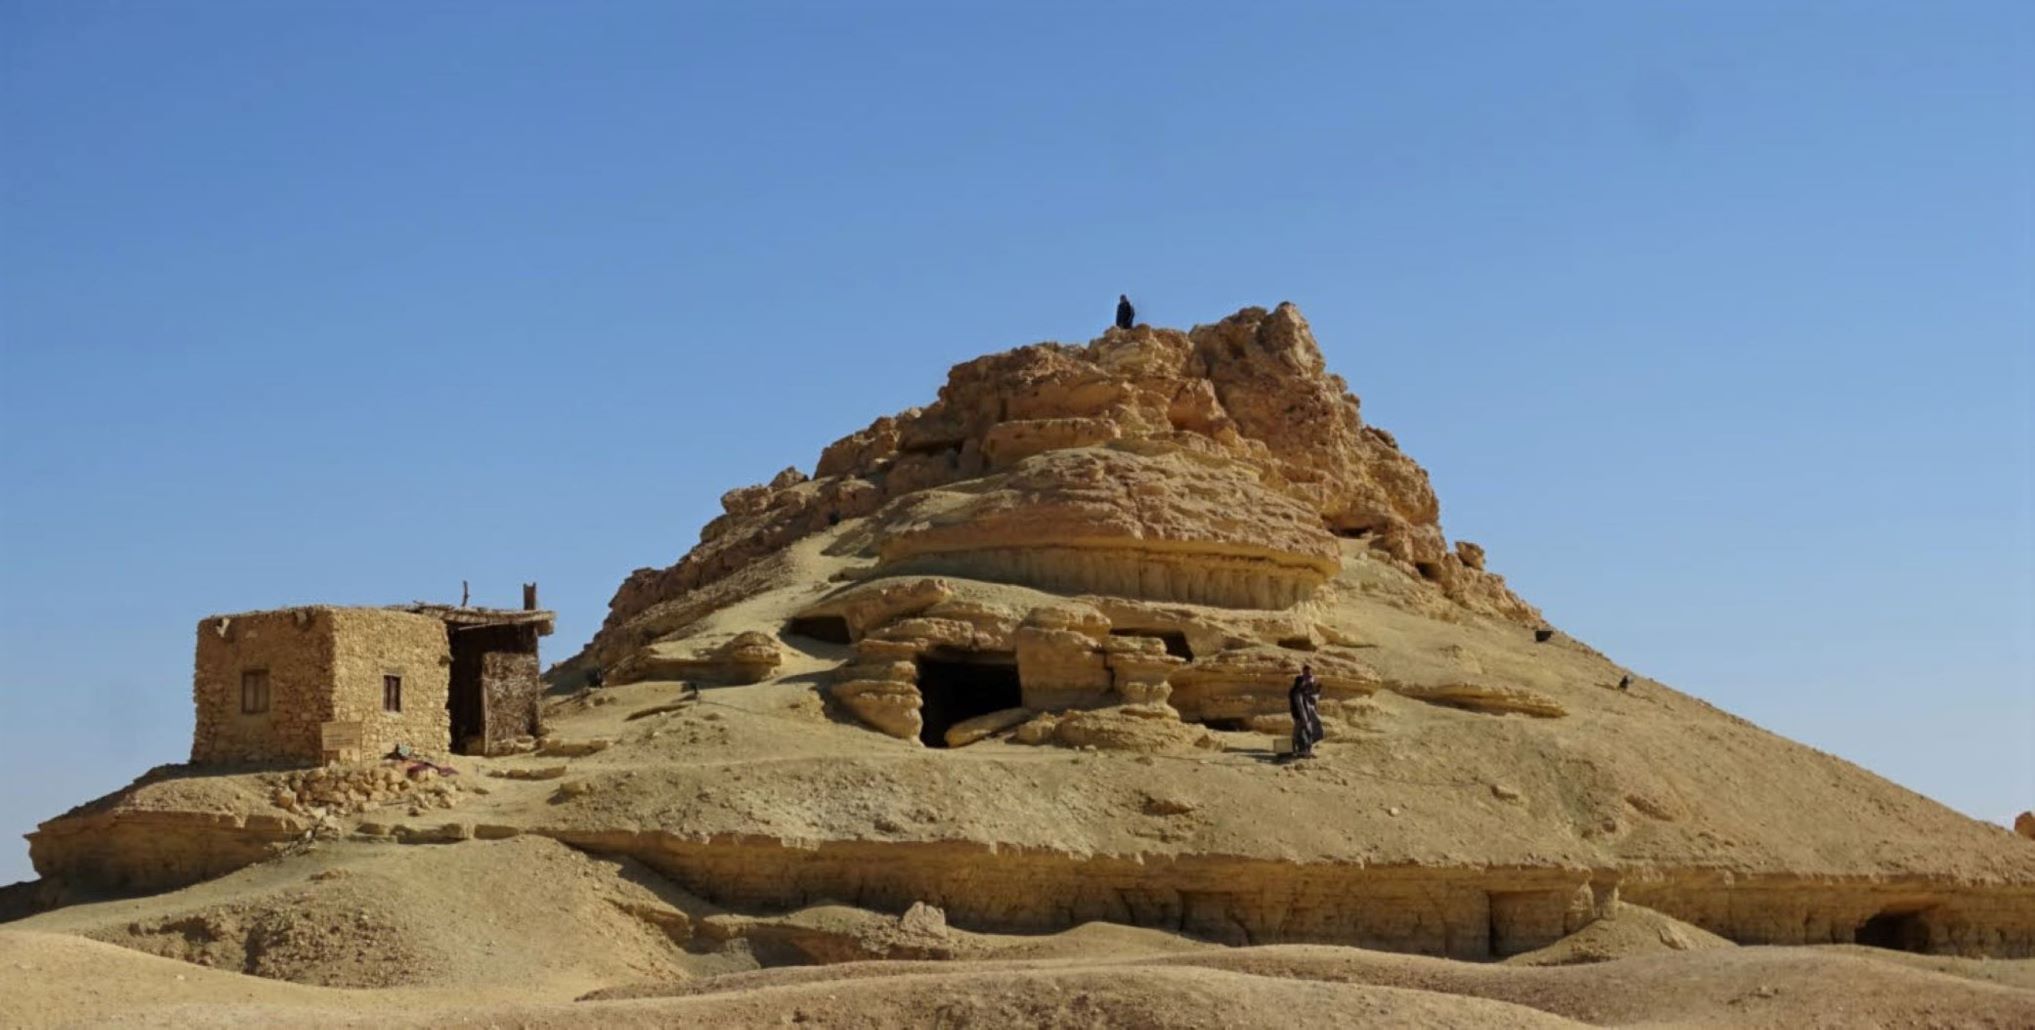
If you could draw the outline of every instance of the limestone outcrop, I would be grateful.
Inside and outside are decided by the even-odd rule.
[[[850,645],[851,657],[834,668],[826,692],[842,709],[870,728],[904,739],[955,747],[1010,730],[1026,719],[1011,720],[1010,712],[1026,712],[1032,727],[1012,735],[1019,742],[1043,743],[1064,714],[1108,708],[1192,723],[1248,725],[1284,735],[1288,688],[1303,666],[1312,668],[1323,689],[1323,712],[1340,719],[1344,705],[1383,691],[1436,706],[1486,714],[1558,718],[1568,713],[1560,701],[1521,685],[1460,679],[1454,666],[1439,669],[1436,678],[1386,677],[1364,661],[1361,647],[1320,642],[1327,636],[1349,641],[1347,634],[1300,617],[1186,605],[1155,605],[1102,595],[1018,594],[959,577],[878,579],[846,587],[804,608],[790,621],[794,633],[819,633]],[[928,737],[921,680],[931,675],[946,689],[974,690],[986,681],[1011,681],[1008,707],[940,726]],[[1079,734],[1085,723],[1074,719],[1063,736]]]
[[[647,647],[629,654],[606,674],[607,681],[620,684],[651,679],[689,680],[719,684],[745,684],[758,682],[770,676],[782,661],[780,646],[775,637],[756,631],[744,631],[726,639],[710,642],[692,642],[676,647]]]
[[[886,572],[936,571],[1062,591],[1280,610],[1305,601],[1340,565],[1336,537],[1355,539],[1417,576],[1453,605],[1527,624],[1539,615],[1485,568],[1485,552],[1473,543],[1450,548],[1440,528],[1438,502],[1425,473],[1386,431],[1366,424],[1343,378],[1327,372],[1321,351],[1299,309],[1285,303],[1270,311],[1255,307],[1186,332],[1161,328],[1113,329],[1086,345],[1034,344],[956,365],[932,405],[881,418],[824,449],[810,477],[788,468],[765,484],[732,490],[694,549],[671,567],[637,569],[619,588],[587,658],[610,667],[647,644],[639,617],[722,580],[814,533],[867,516],[871,525],[847,542]]]
[[[932,488],[887,506],[874,517],[879,569],[935,571],[1056,590],[1166,599],[1239,608],[1286,608],[1306,598],[1340,567],[1336,543],[1311,507],[1263,485],[1253,470],[1236,463],[1215,463],[1189,452],[1142,454],[1101,449],[1059,450],[1025,458],[1008,471],[970,481],[961,492]]]

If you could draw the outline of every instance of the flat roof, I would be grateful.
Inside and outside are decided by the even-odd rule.
[[[319,611],[389,611],[435,617],[455,629],[523,625],[534,626],[539,636],[552,634],[555,624],[555,612],[548,610],[501,609],[420,602],[384,606],[311,604],[206,616],[201,623],[283,613]]]
[[[555,613],[548,610],[501,609],[413,602],[412,604],[387,606],[392,610],[435,616],[455,627],[466,628],[512,625],[533,625],[541,636],[551,634],[555,623]]]

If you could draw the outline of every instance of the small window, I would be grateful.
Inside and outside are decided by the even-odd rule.
[[[400,712],[402,708],[401,696],[402,692],[402,681],[399,675],[384,675],[383,680],[383,707],[386,712]]]
[[[265,670],[246,670],[242,672],[241,692],[241,711],[245,714],[265,713],[270,710],[271,696],[269,673]]]

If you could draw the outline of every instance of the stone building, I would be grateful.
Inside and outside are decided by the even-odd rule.
[[[518,737],[538,733],[542,686],[538,676],[538,638],[553,631],[554,614],[533,607],[526,611],[419,605],[384,608],[313,606],[207,617],[198,625],[194,681],[196,720],[191,760],[195,764],[305,762],[378,756],[402,745],[425,752],[495,753]]]

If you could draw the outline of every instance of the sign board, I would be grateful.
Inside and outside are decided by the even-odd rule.
[[[321,750],[329,756],[357,755],[363,745],[364,725],[361,721],[333,721],[321,723]]]

